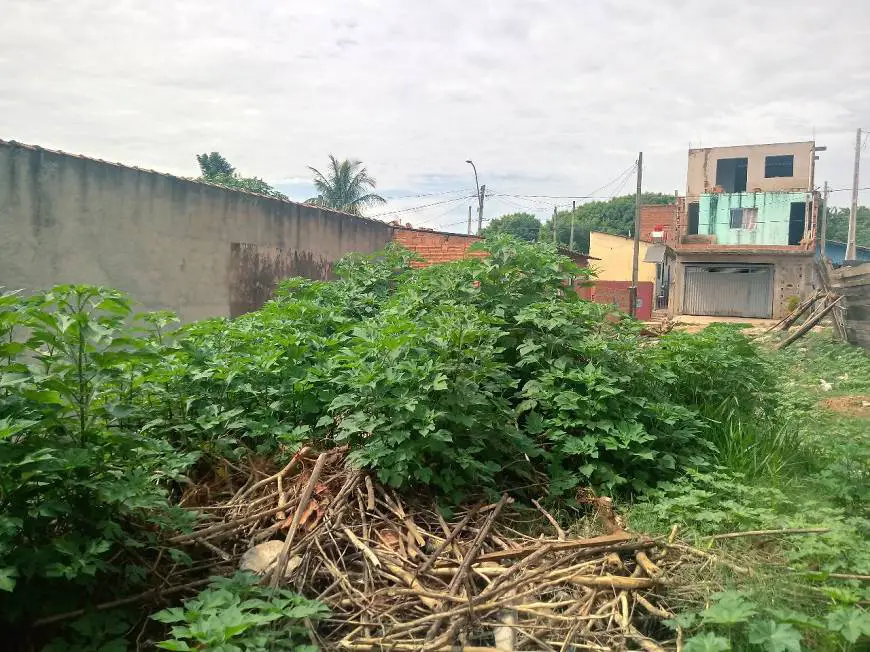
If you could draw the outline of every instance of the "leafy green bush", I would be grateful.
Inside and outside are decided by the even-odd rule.
[[[182,510],[169,508],[165,486],[195,460],[196,452],[180,453],[163,440],[138,433],[130,421],[141,396],[142,373],[159,361],[158,343],[129,325],[130,305],[120,293],[83,286],[60,286],[49,292],[26,298],[7,293],[0,297],[0,445],[0,613],[11,621],[81,604],[83,596],[98,594],[109,576],[122,586],[140,584],[147,570],[142,564],[129,564],[128,552],[152,545],[160,529],[183,527],[188,520]],[[71,582],[77,587],[75,595],[54,590]]]
[[[328,615],[326,607],[321,603],[307,599],[290,591],[281,589],[273,590],[259,585],[260,578],[250,573],[239,572],[231,578],[213,577],[211,584],[194,598],[186,600],[182,606],[165,609],[151,616],[154,620],[171,625],[171,638],[156,644],[158,648],[177,651],[206,650],[213,652],[254,652],[290,650],[298,652],[314,652],[319,648],[308,643],[304,620],[315,621]]]

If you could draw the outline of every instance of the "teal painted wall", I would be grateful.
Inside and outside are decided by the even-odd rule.
[[[699,199],[699,217],[698,234],[715,235],[718,244],[729,245],[788,245],[789,219],[792,202],[806,203],[806,192],[746,192],[744,193],[724,193],[702,194]],[[730,229],[730,212],[732,208],[758,208],[757,224],[754,229]]]

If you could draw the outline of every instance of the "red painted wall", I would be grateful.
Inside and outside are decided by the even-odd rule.
[[[581,297],[600,303],[612,304],[624,312],[629,313],[629,289],[632,284],[628,281],[608,281],[596,280],[592,287],[580,288],[578,291]],[[654,287],[653,282],[639,282],[637,293],[639,304],[636,315],[639,320],[650,320],[652,316]]]

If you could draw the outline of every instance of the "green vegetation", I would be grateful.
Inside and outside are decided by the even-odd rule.
[[[196,156],[201,172],[200,180],[224,186],[233,189],[241,190],[279,199],[288,199],[286,195],[277,190],[261,179],[256,177],[241,177],[233,166],[219,152],[203,153]]]
[[[493,219],[483,230],[484,237],[491,237],[500,234],[506,234],[511,235],[525,241],[534,242],[538,240],[539,234],[541,227],[541,222],[533,214],[520,212],[506,215],[499,218]]]
[[[828,239],[845,243],[848,237],[849,207],[837,208],[833,206],[829,208],[827,233],[826,236]],[[856,244],[864,246],[870,246],[870,208],[863,206],[859,206],[856,217]]]
[[[867,586],[829,574],[870,574],[868,499],[870,475],[866,420],[816,408],[818,398],[870,390],[870,363],[864,353],[814,336],[774,355],[751,343],[737,328],[717,324],[697,334],[675,332],[653,341],[640,336],[640,325],[602,305],[582,301],[569,288],[590,277],[549,245],[529,244],[501,235],[482,244],[489,256],[419,269],[411,268],[412,253],[393,247],[375,256],[350,255],[337,265],[335,282],[288,279],[264,308],[234,320],[212,319],[173,330],[174,318],[165,312],[133,316],[128,298],[112,290],[66,285],[33,296],[1,295],[0,312],[0,617],[7,627],[20,627],[54,614],[135,594],[153,586],[152,573],[188,573],[194,560],[167,543],[173,533],[190,531],[190,512],[177,505],[183,487],[255,455],[283,462],[304,443],[317,448],[348,446],[348,460],[400,491],[431,492],[444,507],[486,492],[510,491],[517,500],[546,496],[553,510],[577,513],[573,492],[589,486],[629,505],[632,528],[666,533],[674,523],[705,548],[712,533],[741,529],[826,526],[828,533],[775,540],[736,539],[717,543],[723,554],[755,569],[747,578],[726,566],[712,589],[708,578],[676,594],[688,650],[737,648],[796,650],[796,635],[807,646],[838,650],[865,635]],[[162,611],[144,626],[136,605],[109,612],[86,612],[61,630],[39,629],[40,644],[57,634],[48,649],[122,649],[133,636],[163,641],[164,649],[292,649],[305,641],[298,623],[325,615],[321,606],[288,592],[267,594],[242,576],[215,583],[183,606]],[[834,384],[834,393],[820,394],[820,378]],[[713,589],[725,591],[703,607]]]
[[[244,652],[258,652],[264,650],[293,650],[297,652],[311,652],[318,649],[308,643],[304,619],[316,620],[329,614],[322,604],[304,598],[287,590],[279,589],[274,591],[259,585],[260,578],[253,574],[240,572],[231,578],[214,577],[209,587],[179,607],[168,608],[151,616],[152,620],[171,625],[171,638],[156,644],[158,648],[169,650],[220,650]]]
[[[340,161],[330,154],[330,168],[325,175],[316,168],[308,167],[314,175],[313,183],[318,193],[316,197],[310,199],[306,202],[359,216],[367,207],[385,203],[386,199],[373,192],[377,183],[368,173],[361,161],[347,159]]]
[[[589,252],[589,232],[593,231],[628,236],[632,233],[635,216],[635,195],[631,194],[612,198],[606,201],[593,201],[582,204],[574,210],[575,249],[585,253]],[[566,246],[570,243],[571,210],[559,211],[556,216],[557,241]],[[642,204],[673,204],[674,196],[658,193],[643,193]],[[552,241],[552,218],[542,225],[540,237],[541,241]]]
[[[829,528],[828,533],[716,541],[716,553],[750,570],[741,574],[724,565],[719,581],[722,592],[714,594],[707,608],[698,610],[691,599],[675,622],[693,636],[687,643],[685,650],[744,649],[796,650],[802,649],[842,650],[870,635],[870,616],[864,608],[870,595],[868,583],[842,576],[870,576],[870,553],[866,544],[870,531],[870,425],[862,400],[870,400],[870,358],[860,349],[830,341],[830,334],[811,334],[792,348],[767,355],[766,365],[787,382],[779,383],[776,411],[769,420],[722,422],[711,431],[716,448],[712,469],[686,469],[678,480],[660,483],[654,490],[645,493],[629,515],[631,525],[640,530],[667,532],[673,523],[705,550],[711,545],[710,535],[730,531],[791,528]],[[821,399],[834,406],[848,406],[845,412],[818,406]],[[822,391],[822,379],[834,386],[831,392]]]

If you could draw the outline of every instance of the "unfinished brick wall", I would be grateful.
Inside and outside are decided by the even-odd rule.
[[[628,281],[608,281],[596,280],[591,288],[582,288],[579,292],[580,296],[598,303],[614,305],[623,312],[629,313],[629,288],[632,284]],[[638,282],[637,296],[639,300],[636,316],[639,320],[651,320],[653,306],[653,298],[654,290],[652,281]]]
[[[485,252],[468,252],[468,247],[482,239],[478,237],[459,234],[450,234],[439,232],[400,227],[394,229],[392,241],[418,254],[425,261],[412,264],[416,267],[423,267],[436,263],[448,262],[461,259],[470,256],[485,256]]]
[[[676,232],[677,214],[677,205],[642,205],[640,208],[640,239],[648,242],[652,241],[651,232],[659,230],[663,230],[665,234],[664,244],[671,244]]]

